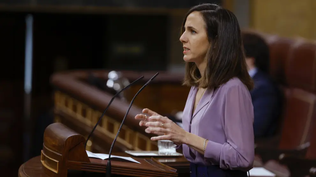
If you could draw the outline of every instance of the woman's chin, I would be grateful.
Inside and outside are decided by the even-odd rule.
[[[185,62],[193,62],[190,60],[192,59],[187,56],[184,56],[183,59]]]

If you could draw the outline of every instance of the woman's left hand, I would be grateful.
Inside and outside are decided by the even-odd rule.
[[[135,119],[141,119],[140,125],[142,126],[146,126],[145,132],[148,133],[152,133],[158,135],[151,138],[151,140],[155,141],[158,140],[170,140],[177,144],[180,144],[185,143],[186,139],[187,132],[175,123],[168,118],[164,116],[162,116],[151,110],[147,108],[146,108],[141,112],[148,115],[148,117],[142,114],[136,115]],[[147,117],[146,120],[142,117]]]

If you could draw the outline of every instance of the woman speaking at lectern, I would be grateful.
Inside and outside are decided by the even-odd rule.
[[[135,119],[141,120],[139,124],[148,128],[144,131],[158,135],[151,138],[153,141],[162,140],[170,140],[182,147],[183,153],[190,163],[191,176],[214,176],[218,177],[237,176],[247,176],[247,171],[252,168],[254,154],[253,117],[254,119],[253,107],[249,91],[253,86],[252,81],[247,71],[239,25],[235,15],[231,12],[215,4],[203,4],[192,7],[188,12],[184,20],[180,40],[183,45],[183,58],[186,64],[186,71],[184,81],[184,85],[192,87],[188,95],[182,118],[183,125],[183,129],[166,117],[147,108],[144,109],[142,113],[135,116]]]

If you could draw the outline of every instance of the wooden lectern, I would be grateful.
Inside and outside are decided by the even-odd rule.
[[[43,148],[41,152],[41,162],[43,166],[44,173],[51,177],[67,177],[68,170],[74,170],[103,173],[106,173],[106,168],[107,160],[103,160],[91,158],[87,156],[84,146],[85,142],[85,138],[81,135],[71,130],[62,124],[60,123],[53,123],[46,128],[44,134],[44,139]],[[112,170],[112,174],[118,175],[135,176],[146,176],[159,177],[164,176],[168,177],[177,176],[177,170],[159,162],[153,158],[150,159],[134,158],[142,164],[130,162],[111,160]]]

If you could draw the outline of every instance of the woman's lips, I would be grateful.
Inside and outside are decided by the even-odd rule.
[[[191,50],[185,47],[183,49],[183,54],[186,54]]]

